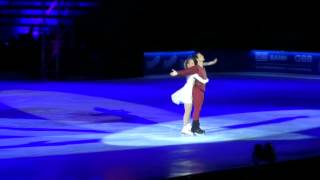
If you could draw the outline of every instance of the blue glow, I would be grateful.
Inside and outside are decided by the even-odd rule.
[[[28,34],[30,30],[30,27],[28,26],[21,26],[19,27],[20,26],[14,28],[14,29],[17,34]],[[38,27],[34,27],[32,34],[32,35],[34,38],[38,38],[40,35],[40,28]],[[44,32],[45,31],[47,31],[50,29],[46,27],[43,27]]]
[[[288,55],[305,55],[320,56],[320,52],[305,52],[289,51],[282,51],[278,50],[280,51],[274,50],[252,50],[251,52],[252,54],[263,53],[281,54]]]
[[[43,25],[41,24],[48,25],[56,25],[60,22],[63,22],[65,24],[70,24],[71,22],[71,20],[67,19],[48,18],[19,18],[19,24],[34,25]]]
[[[30,30],[30,26],[17,26],[14,28],[17,33],[22,34],[28,33]],[[40,29],[39,27],[34,27],[33,31],[40,31]],[[47,27],[41,27],[41,29],[44,29],[46,31],[50,29]]]
[[[44,15],[45,13],[45,11],[36,9],[25,9],[23,10],[0,10],[0,13],[10,15],[17,15],[15,14],[24,15]],[[59,12],[58,10],[52,10],[50,13],[50,15],[54,16],[61,15],[65,15],[63,16],[70,15],[83,15],[87,13],[88,12],[80,11],[81,10],[64,11]]]
[[[0,6],[10,6],[8,5],[15,6],[41,6],[46,5],[44,6],[49,6],[53,3],[51,2],[46,2],[44,3],[40,1],[36,2],[20,2],[4,1],[6,2],[1,1],[0,4]],[[98,3],[94,2],[66,2],[64,3],[60,3],[64,5],[62,6],[69,7],[73,7],[75,6],[80,7],[94,7],[98,5]]]
[[[182,68],[183,68],[183,61],[190,57],[196,53],[196,51],[177,51],[175,52],[145,52],[144,55],[144,63],[145,61],[144,72],[146,74],[167,74],[171,69]]]
[[[5,163],[1,164],[1,179],[63,179],[69,178],[78,179],[164,179],[205,172],[210,172],[237,167],[247,167],[252,166],[251,154],[254,144],[269,142],[275,146],[279,162],[319,156],[320,122],[319,90],[320,86],[319,79],[311,79],[304,75],[291,75],[285,78],[265,77],[261,77],[260,73],[251,74],[249,79],[246,73],[224,74],[216,73],[208,78],[213,80],[208,83],[200,126],[208,132],[203,136],[188,137],[179,135],[182,125],[183,106],[177,106],[171,103],[170,94],[182,86],[185,80],[177,78],[144,78],[87,82],[17,82],[13,81],[1,82],[0,91],[0,158]],[[158,164],[157,168],[150,166],[150,159]],[[93,176],[93,174],[103,174],[103,176]],[[158,123],[149,123],[146,119]],[[124,118],[132,119],[126,122]],[[107,162],[105,166],[100,162]],[[269,77],[272,73],[266,73]]]
[[[146,52],[145,51],[144,56],[171,56],[175,55],[184,56],[192,55],[197,51],[178,51],[176,52]]]
[[[55,26],[61,23],[65,25],[69,25],[72,24],[73,18],[69,16],[79,16],[84,15],[90,13],[88,8],[97,7],[98,2],[89,2],[91,1],[83,2],[68,2],[55,0],[49,1],[42,1],[38,0],[32,1],[18,1],[0,0],[0,14],[7,15],[14,15],[14,17],[7,16],[9,17],[0,18],[0,23],[13,24],[13,28],[12,35],[23,34],[29,33],[30,26],[36,27],[39,25],[43,25],[45,29],[43,30],[49,32],[51,28],[47,28],[47,26]],[[32,33],[34,38],[37,38],[40,34],[39,28],[34,28]],[[59,18],[55,16],[63,16],[63,18]],[[14,7],[8,9],[6,6]],[[59,7],[63,8],[60,10],[56,9]],[[80,9],[76,9],[76,7],[83,7]]]
[[[95,82],[78,82],[20,83],[12,82],[2,83],[0,94],[0,110],[7,113],[0,118],[0,137],[1,158],[11,158],[62,155],[111,151],[149,147],[221,142],[219,143],[229,143],[240,140],[253,141],[264,139],[269,141],[278,140],[288,141],[311,140],[319,141],[318,129],[312,132],[312,130],[320,127],[319,95],[319,80],[289,79],[280,79],[262,77],[248,78],[233,76],[221,77],[214,75],[215,82],[207,85],[206,100],[203,109],[201,120],[202,127],[207,130],[207,135],[199,137],[181,137],[180,132],[182,125],[183,106],[178,106],[171,103],[170,94],[182,86],[185,80],[174,78],[152,79],[141,79]],[[243,93],[234,93],[234,88]]]

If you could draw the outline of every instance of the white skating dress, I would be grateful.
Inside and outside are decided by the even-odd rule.
[[[181,104],[192,104],[192,92],[195,81],[196,80],[200,81],[200,82],[205,84],[206,83],[210,80],[208,79],[205,80],[202,78],[197,74],[194,74],[187,77],[187,81],[183,87],[171,95],[172,102],[178,105]]]

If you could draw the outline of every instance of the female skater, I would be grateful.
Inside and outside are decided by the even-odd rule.
[[[173,93],[171,97],[173,102],[178,105],[183,103],[184,105],[185,113],[184,111],[183,122],[183,127],[181,131],[182,134],[191,135],[192,135],[191,129],[190,116],[192,108],[192,92],[195,81],[196,80],[197,80],[202,83],[205,84],[210,80],[201,78],[198,74],[193,74],[187,77],[187,81],[183,87],[174,93]],[[185,68],[189,68],[196,65],[197,61],[193,58],[189,58],[184,62],[184,66]]]

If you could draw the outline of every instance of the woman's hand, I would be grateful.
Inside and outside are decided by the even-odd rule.
[[[170,74],[170,76],[174,76],[173,77],[178,75],[177,71],[173,69],[172,70]]]

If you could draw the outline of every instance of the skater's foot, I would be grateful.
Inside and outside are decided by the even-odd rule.
[[[188,124],[184,126],[181,131],[182,134],[191,136],[192,135],[194,134],[191,132],[191,126],[192,125]]]
[[[193,133],[198,134],[205,134],[205,131],[199,128],[199,129],[194,130]]]
[[[191,131],[195,134],[205,134],[205,131],[200,128],[200,124],[198,120],[195,121],[194,120],[192,126]]]
[[[193,135],[195,134],[190,131],[186,132],[181,132],[181,135],[186,136],[195,136]]]

